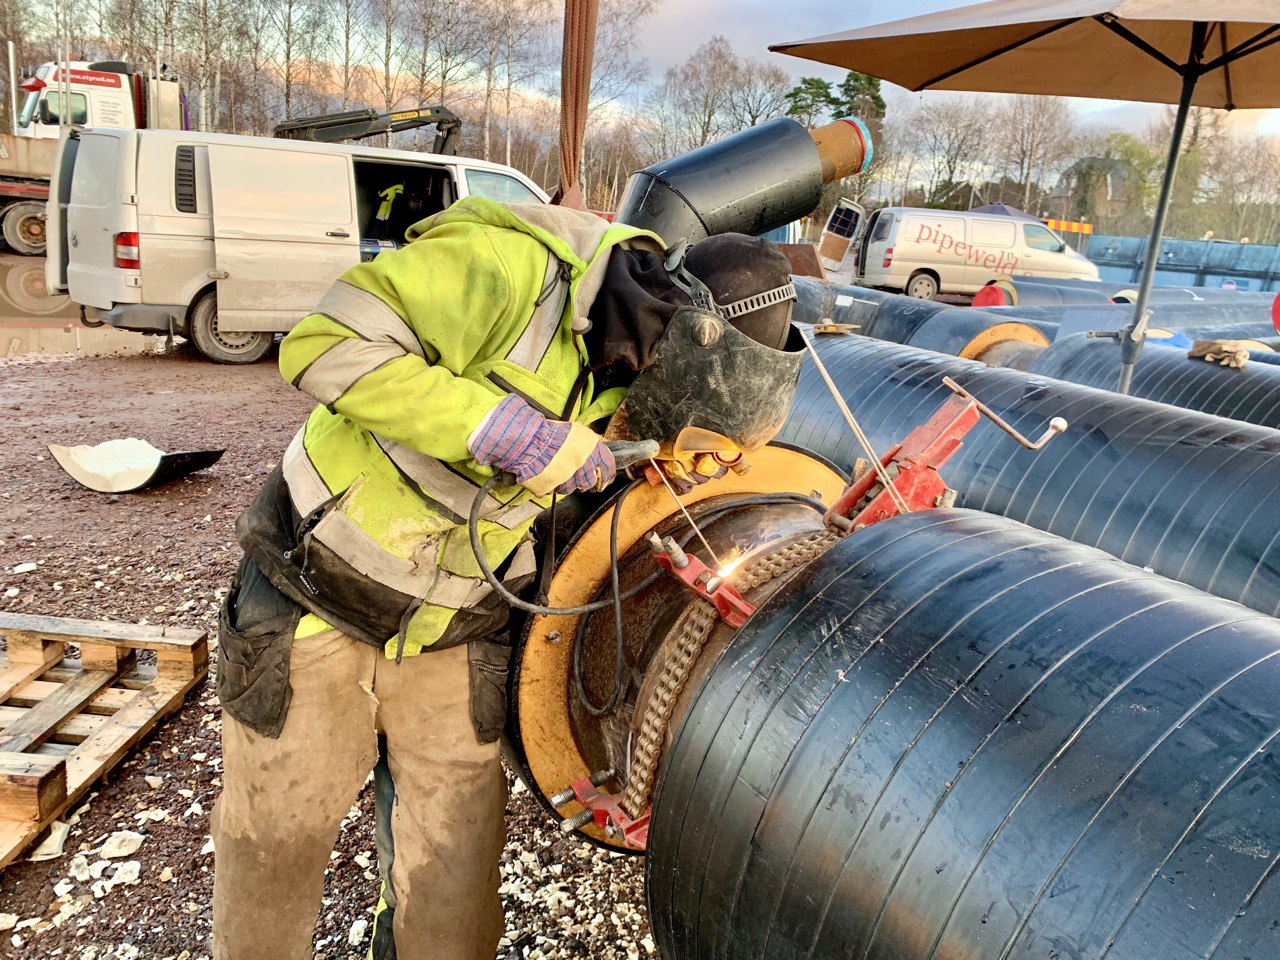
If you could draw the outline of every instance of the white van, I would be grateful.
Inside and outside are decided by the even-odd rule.
[[[854,281],[861,285],[900,291],[917,298],[931,299],[940,293],[973,293],[1000,276],[1022,276],[1098,280],[1100,274],[1094,264],[1068,246],[1058,235],[1038,221],[986,214],[888,206],[871,213],[860,226],[855,244]]]
[[[51,296],[64,291],[102,321],[120,329],[185,336],[208,358],[223,363],[253,363],[269,350],[275,332],[287,331],[313,308],[332,281],[350,266],[402,242],[408,226],[449,206],[456,199],[474,194],[503,201],[548,202],[538,185],[511,168],[481,160],[368,147],[166,130],[86,129],[72,132],[60,152],[48,211],[49,245],[46,279]]]

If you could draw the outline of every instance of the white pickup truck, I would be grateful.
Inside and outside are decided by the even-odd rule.
[[[89,129],[69,131],[54,172],[55,190],[48,209],[49,249],[46,277],[50,295],[66,292],[95,318],[121,329],[188,337],[205,357],[221,363],[254,363],[270,349],[275,332],[287,331],[313,308],[332,281],[350,266],[402,241],[407,227],[470,194],[506,201],[547,202],[548,197],[534,182],[511,168],[479,160],[380,148],[166,130]]]

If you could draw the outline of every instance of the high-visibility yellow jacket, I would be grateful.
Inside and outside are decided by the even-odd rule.
[[[320,610],[332,609],[351,624],[359,616],[386,645],[388,656],[416,654],[440,640],[457,613],[492,598],[473,555],[465,526],[478,486],[494,473],[471,459],[466,440],[505,394],[515,392],[550,418],[591,423],[614,412],[622,391],[595,395],[589,375],[572,407],[569,400],[588,362],[581,335],[614,245],[663,251],[656,235],[565,208],[528,204],[502,204],[473,196],[410,228],[407,246],[349,269],[282,342],[279,363],[283,377],[320,401],[282,460],[284,482],[300,523],[289,559]],[[509,581],[534,572],[530,526],[549,501],[516,486],[498,486],[485,510],[480,532],[488,561]],[[302,633],[325,626],[312,614],[299,626]]]

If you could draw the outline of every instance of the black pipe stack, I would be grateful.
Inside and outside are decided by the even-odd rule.
[[[1272,428],[1280,428],[1280,366],[1259,362],[1250,363],[1243,369],[1228,368],[1200,359],[1189,358],[1185,349],[1160,346],[1154,341],[1148,345],[1135,369],[1130,392],[1133,396]],[[1078,336],[1056,342],[1039,355],[1029,367],[1029,372],[1102,389],[1113,389],[1117,380],[1117,350],[1114,344]]]
[[[930,511],[892,519],[849,536],[763,605],[704,681],[664,762],[649,838],[648,895],[655,939],[666,960],[1205,960],[1263,960],[1280,954],[1280,750],[1280,622],[1002,518],[961,511]]]
[[[1280,432],[1082,386],[855,336],[818,336],[814,343],[846,401],[881,454],[939,409],[951,393],[940,380],[949,375],[1028,436],[1038,436],[1053,416],[1066,417],[1071,428],[1039,452],[1027,451],[985,419],[969,433],[964,446],[946,465],[942,474],[958,492],[957,505],[1006,516],[1042,530],[1101,549],[1128,562],[1275,616],[1280,609]],[[812,362],[805,362],[791,414],[778,439],[812,450],[847,471],[862,454]]]

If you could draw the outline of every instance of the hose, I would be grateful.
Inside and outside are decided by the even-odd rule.
[[[618,537],[619,521],[625,499],[643,480],[635,480],[624,488],[614,502],[610,528],[610,580],[615,631],[615,674],[612,694],[604,706],[598,707],[592,702],[586,690],[582,673],[581,652],[584,645],[578,642],[587,619],[580,620],[572,651],[572,666],[577,695],[584,708],[592,715],[599,717],[611,714],[616,710],[622,696],[624,677],[624,639],[622,605],[622,596],[620,591],[618,561]],[[639,586],[628,593],[628,597],[636,595],[643,587]]]
[[[601,610],[614,604],[614,599],[567,607],[553,607],[530,603],[515,595],[502,584],[485,557],[479,535],[480,512],[490,491],[503,479],[503,475],[499,474],[486,481],[477,494],[470,511],[468,526],[470,543],[479,568],[490,586],[511,606],[522,611],[539,615],[583,615]],[[617,524],[617,504],[636,486],[643,481],[634,481],[623,491],[615,505],[615,513],[611,536],[616,538]],[[616,578],[616,539],[611,545],[613,574]],[[620,597],[618,601],[629,599],[639,592],[638,588]]]

